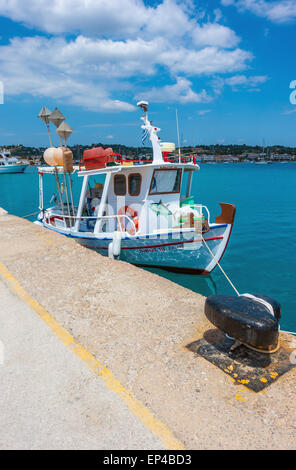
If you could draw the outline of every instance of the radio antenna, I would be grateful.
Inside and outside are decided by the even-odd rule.
[[[181,158],[180,141],[179,126],[178,115],[178,111],[176,107],[176,122],[177,130],[178,144],[179,162],[180,164]]]

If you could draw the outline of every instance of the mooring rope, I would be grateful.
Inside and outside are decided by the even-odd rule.
[[[218,261],[217,264],[223,274],[227,280],[238,296],[240,296],[239,292],[234,285],[230,279],[227,275],[222,267]],[[213,258],[214,260],[215,258],[215,256],[212,251],[209,247],[205,240],[203,236],[202,235],[202,239],[206,246]]]
[[[227,280],[238,296],[242,296],[241,295],[225,272],[219,262],[216,263]],[[213,259],[215,259],[215,256],[212,251],[209,247],[202,235],[202,239],[211,255],[212,255]],[[287,331],[283,330],[280,330],[281,332],[294,335],[296,336],[296,332]],[[259,299],[258,297],[258,302],[259,300],[262,304],[267,302],[262,299]],[[243,294],[243,296],[256,297],[250,294]]]
[[[22,218],[27,218],[40,213],[40,211],[39,211],[26,215],[20,217]]]

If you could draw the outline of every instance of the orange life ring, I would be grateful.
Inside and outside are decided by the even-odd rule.
[[[135,235],[135,230],[136,229],[137,232],[138,231],[139,225],[139,220],[137,211],[136,211],[129,206],[124,206],[118,211],[118,215],[121,216],[125,215],[131,218],[134,224],[128,231],[125,225],[125,220],[120,218],[119,219],[119,223],[122,231],[126,231],[127,232],[131,235]]]

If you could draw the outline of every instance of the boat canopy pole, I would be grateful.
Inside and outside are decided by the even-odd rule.
[[[84,175],[83,182],[80,197],[76,220],[75,227],[74,226],[75,231],[79,231],[80,218],[81,218],[83,210],[85,200],[87,189],[89,178],[89,177],[87,174],[85,177]]]
[[[42,212],[44,207],[43,190],[43,173],[39,172],[39,208]]]
[[[189,171],[187,183],[186,193],[186,197],[189,197],[191,194],[192,181],[193,171]]]
[[[101,231],[102,222],[102,218],[105,208],[107,202],[107,198],[111,177],[111,172],[108,172],[106,175],[103,191],[101,200],[98,211],[96,224],[95,227],[94,232],[97,233]]]

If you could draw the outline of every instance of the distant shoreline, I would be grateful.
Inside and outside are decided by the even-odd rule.
[[[181,155],[194,155],[198,163],[264,163],[283,162],[292,162],[296,161],[296,147],[276,146],[265,147],[244,145],[215,145],[203,146],[194,146],[196,147],[186,146],[181,147]],[[21,145],[12,145],[4,146],[14,156],[22,160],[26,160],[33,165],[38,165],[43,164],[43,154],[47,147],[28,147]],[[127,146],[120,144],[111,145],[114,152],[124,155],[131,160],[148,160],[152,158],[152,151],[151,147],[137,147]],[[73,153],[74,159],[77,163],[83,156],[83,152],[87,149],[95,147],[110,147],[110,145],[99,143],[87,145],[77,145],[69,146]],[[175,151],[171,156],[178,157],[178,152]]]

